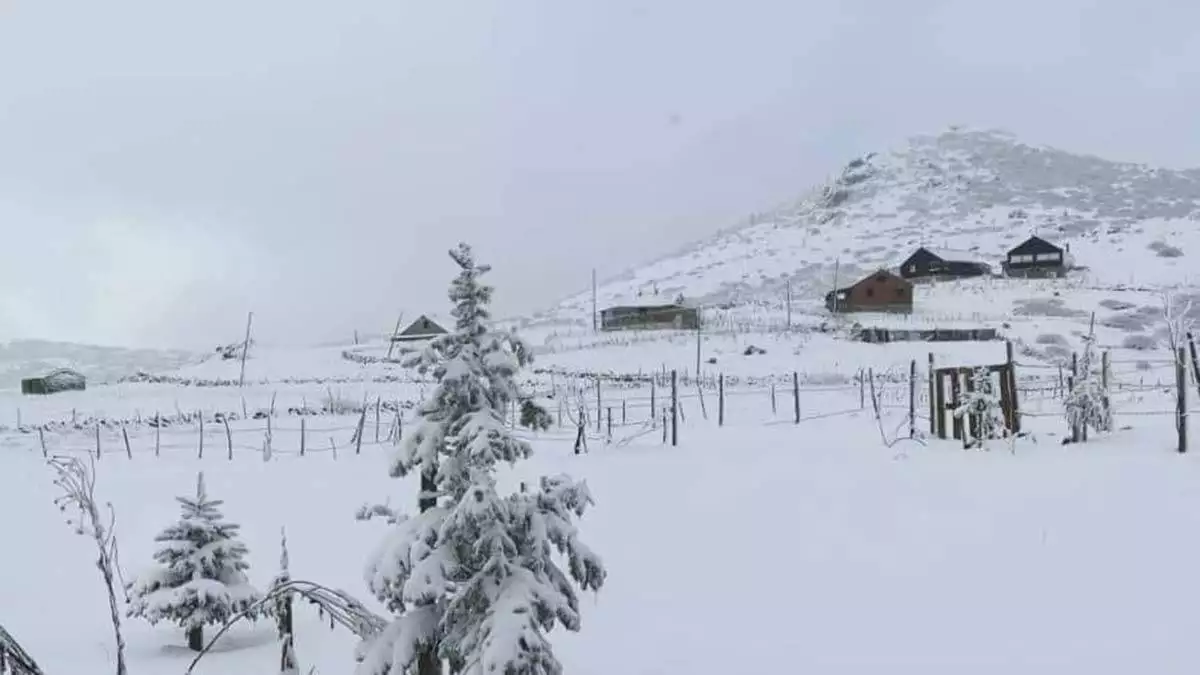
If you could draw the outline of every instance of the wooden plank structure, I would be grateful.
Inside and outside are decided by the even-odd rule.
[[[962,440],[965,445],[978,436],[979,420],[974,418],[966,421],[954,415],[954,411],[961,405],[964,393],[973,392],[973,375],[976,370],[982,368],[987,370],[990,376],[998,377],[998,391],[1006,428],[1010,434],[1020,433],[1020,421],[1016,395],[1015,370],[1011,362],[981,366],[958,366],[937,368],[933,369],[932,387],[931,426],[938,439],[948,438],[947,415],[950,419],[949,432],[954,439]]]

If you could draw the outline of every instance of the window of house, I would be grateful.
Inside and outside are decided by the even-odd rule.
[[[1009,263],[1030,263],[1034,261],[1034,256],[1030,254],[1014,254],[1009,257]]]
[[[1062,258],[1061,254],[1057,252],[1049,253],[1036,254],[1034,257],[1036,261],[1047,262],[1061,262]]]
[[[916,268],[915,264],[911,264],[907,266],[907,272],[911,274],[915,272]]]
[[[903,298],[905,295],[905,288],[896,288],[895,290],[895,294],[897,298]]]
[[[868,287],[865,292],[866,297],[870,298],[875,296],[874,295],[874,288]]]

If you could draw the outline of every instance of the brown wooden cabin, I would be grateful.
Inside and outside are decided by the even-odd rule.
[[[885,269],[879,269],[850,286],[826,293],[825,303],[827,310],[836,313],[861,312],[891,312],[910,313],[913,308],[913,283]]]

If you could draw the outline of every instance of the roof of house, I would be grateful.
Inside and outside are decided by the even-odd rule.
[[[903,285],[912,286],[912,282],[900,276],[892,270],[885,268],[880,268],[863,275],[848,286],[840,287],[826,294],[827,297],[834,292],[840,292],[849,291],[855,287],[867,281],[873,277],[881,273],[886,275],[890,278],[900,281]]]
[[[1012,248],[1007,252],[1011,254],[1023,250],[1046,250],[1063,251],[1063,248],[1044,239],[1035,235],[1033,235]]]
[[[922,246],[928,251],[944,261],[984,262],[984,256],[976,251],[936,247]]]
[[[413,329],[420,320],[425,319],[447,331],[452,330],[456,324],[452,316],[430,313],[423,313],[418,315],[411,320],[403,323],[399,332],[400,335],[417,333],[414,329],[413,333],[408,332]]]

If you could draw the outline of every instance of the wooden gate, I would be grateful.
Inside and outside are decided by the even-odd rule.
[[[976,369],[985,368],[991,377],[998,378],[998,390],[1006,428],[1011,435],[1020,432],[1020,420],[1016,403],[1015,372],[1011,363],[983,366],[963,366],[938,368],[933,371],[930,411],[933,429],[938,439],[947,439],[947,417],[949,417],[952,437],[967,442],[970,438],[979,435],[974,425],[979,421],[971,419],[972,429],[964,429],[964,419],[954,415],[954,411],[960,406],[965,393],[973,391],[973,376]]]

